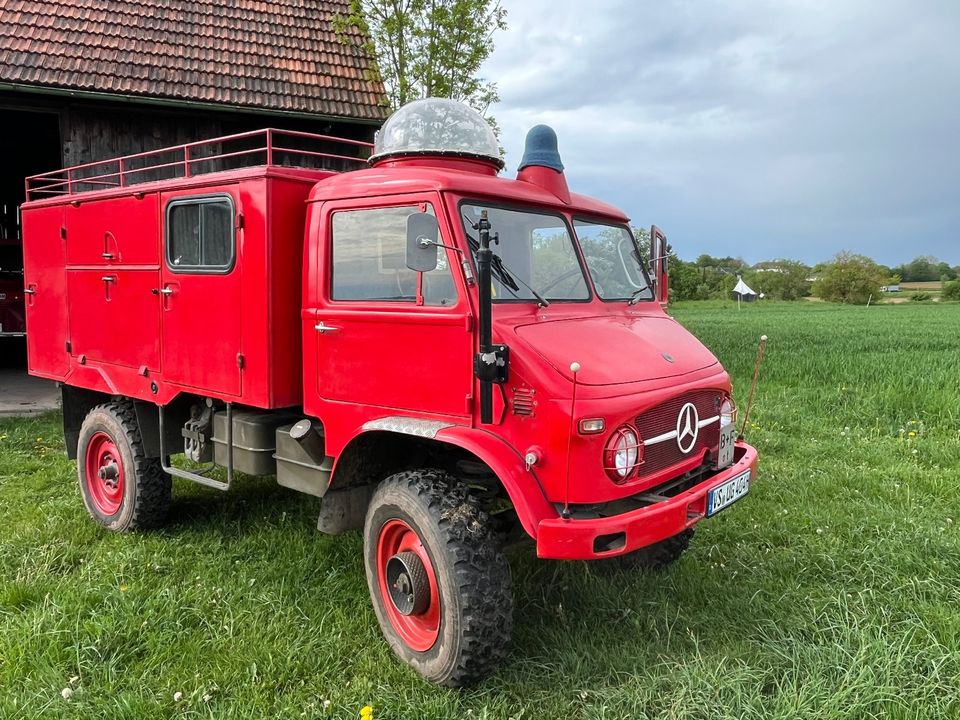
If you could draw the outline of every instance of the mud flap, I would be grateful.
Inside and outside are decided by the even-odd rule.
[[[331,490],[323,496],[318,522],[318,530],[327,534],[336,535],[352,530],[359,530],[363,528],[368,505],[376,486],[372,484],[362,486]]]

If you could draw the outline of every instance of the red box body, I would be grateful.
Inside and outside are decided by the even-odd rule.
[[[23,206],[25,269],[30,285],[26,304],[30,325],[38,330],[28,335],[29,370],[34,374],[98,390],[163,403],[181,389],[260,408],[286,407],[301,404],[300,273],[304,232],[305,201],[312,186],[330,172],[265,166],[32,201]],[[175,199],[199,194],[230,197],[236,209],[236,259],[229,272],[217,275],[174,273],[164,257],[165,208]]]

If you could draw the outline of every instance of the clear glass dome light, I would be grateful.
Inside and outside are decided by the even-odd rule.
[[[391,115],[376,135],[371,162],[392,158],[422,155],[443,155],[476,158],[489,161],[501,169],[504,164],[500,154],[499,144],[490,126],[479,113],[463,103],[444,98],[427,98],[406,104]]]

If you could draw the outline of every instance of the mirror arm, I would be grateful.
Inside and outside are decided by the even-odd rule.
[[[419,243],[420,247],[425,248],[431,245],[441,248],[452,250],[458,253],[462,256],[464,251],[458,247],[446,245],[435,241],[430,240],[426,238],[420,238]]]

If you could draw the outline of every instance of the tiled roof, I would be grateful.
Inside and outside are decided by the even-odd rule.
[[[371,63],[358,41],[359,31],[351,29],[351,42],[341,42],[332,27],[332,17],[349,12],[348,0],[7,0],[0,0],[0,82],[64,89],[199,102],[380,121],[386,116],[382,86],[365,78]]]

